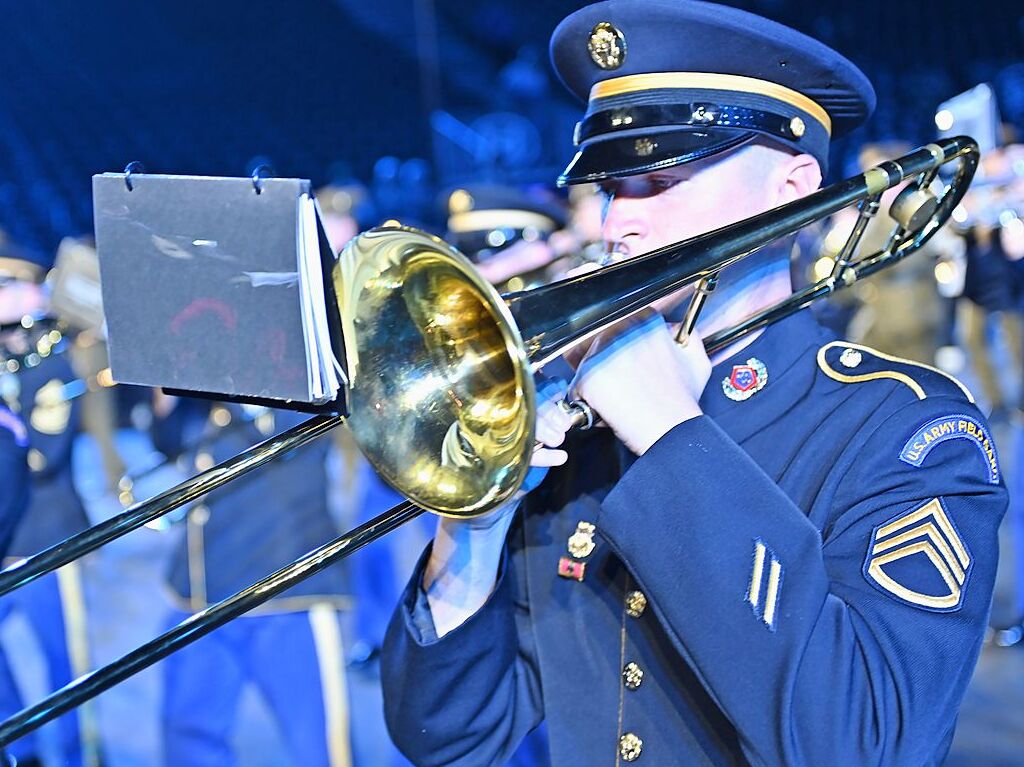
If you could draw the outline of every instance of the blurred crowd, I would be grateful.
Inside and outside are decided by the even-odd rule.
[[[406,765],[389,742],[381,715],[376,663],[384,631],[403,583],[433,532],[430,518],[423,518],[171,657],[118,694],[106,694],[11,748],[20,765],[216,765],[274,763],[267,754],[245,754],[243,729],[294,765]],[[303,416],[284,410],[182,397],[115,383],[107,361],[95,250],[86,239],[66,240],[52,257],[23,251],[11,238],[0,238],[0,391],[5,405],[29,427],[32,504],[10,539],[7,563],[26,558],[297,423]],[[139,532],[0,600],[0,718],[6,718],[46,691],[54,690],[399,502],[341,430]],[[811,308],[836,333],[884,352],[942,368],[966,381],[991,417],[1005,460],[1020,460],[1016,441],[1024,426],[1024,145],[1010,143],[986,153],[977,180],[948,223],[918,255]],[[459,249],[504,293],[525,290],[601,266],[613,259],[601,239],[602,191],[576,186],[567,196],[551,188],[476,183],[430,192],[423,171],[386,161],[372,189],[350,180],[326,187],[316,194],[326,232],[336,252],[360,231],[393,220],[434,232]],[[846,210],[796,237],[792,265],[797,286],[827,278],[858,217]],[[993,629],[992,643],[1010,647],[1020,641],[1024,601],[1024,556],[1018,556],[1017,601]],[[899,190],[891,191],[864,233],[861,255],[884,250],[894,225],[886,212]],[[865,146],[859,154],[863,170],[911,149],[892,143]],[[522,747],[515,764],[543,765],[542,729]],[[1016,502],[1022,488],[1011,487],[1017,544],[1024,549],[1024,515]],[[272,722],[270,736],[252,722]],[[1012,484],[1020,472],[1010,467],[1005,474]]]

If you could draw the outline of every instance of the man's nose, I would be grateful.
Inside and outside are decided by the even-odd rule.
[[[621,242],[636,238],[643,238],[648,232],[648,224],[642,210],[642,202],[636,199],[622,196],[614,196],[607,205],[602,227],[602,236],[605,241],[610,243]]]

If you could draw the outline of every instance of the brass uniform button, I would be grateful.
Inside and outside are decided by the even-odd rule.
[[[844,367],[851,368],[855,368],[861,364],[863,357],[861,353],[857,350],[852,348],[846,348],[841,355],[839,361]]]
[[[629,616],[635,618],[639,618],[644,612],[647,606],[647,598],[641,591],[632,591],[627,594],[625,601],[626,611]]]
[[[630,690],[635,690],[639,688],[642,683],[644,672],[638,664],[634,662],[629,662],[624,668],[622,674],[624,686]]]
[[[35,472],[41,472],[47,467],[47,460],[43,453],[35,448],[30,448],[27,455],[27,462],[30,469]]]
[[[619,749],[620,755],[625,762],[633,762],[641,756],[643,742],[638,736],[631,732],[627,732],[620,738],[619,745]]]

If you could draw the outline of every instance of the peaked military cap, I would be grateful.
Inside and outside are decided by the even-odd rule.
[[[8,235],[4,230],[0,228],[0,280],[12,279],[29,282],[41,283],[49,270],[53,267],[54,258],[52,254],[23,248]]]
[[[782,24],[727,6],[693,0],[608,0],[584,7],[566,18],[552,34],[551,53],[554,68],[569,90],[588,104],[585,115],[576,127],[574,142],[579,151],[559,179],[560,185],[589,182],[650,172],[715,155],[762,135],[817,159],[824,175],[827,170],[829,140],[862,124],[874,109],[875,92],[864,74],[851,62],[827,46]]]
[[[521,240],[531,241],[545,238],[556,230],[564,228],[567,222],[566,208],[551,194],[543,190],[534,190],[496,184],[474,184],[454,189],[444,195],[444,203],[448,231],[445,238],[472,260],[480,261]]]

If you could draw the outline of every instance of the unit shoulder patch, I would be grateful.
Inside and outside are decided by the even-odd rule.
[[[921,506],[876,527],[870,541],[862,572],[872,586],[903,603],[934,612],[952,612],[960,609],[973,562],[970,553],[939,499],[935,498]]]
[[[980,453],[986,468],[986,480],[992,484],[998,484],[1000,477],[1000,471],[994,442],[989,431],[983,422],[969,414],[951,414],[930,420],[922,425],[905,443],[900,453],[900,460],[915,467],[922,467],[929,453],[938,445],[949,440],[966,440],[975,446]]]
[[[828,377],[842,383],[860,383],[887,379],[897,381],[905,385],[921,400],[931,396],[947,395],[966,398],[971,404],[975,401],[970,391],[955,378],[935,367],[889,355],[864,346],[843,341],[834,341],[823,346],[818,350],[817,361],[820,369]]]

